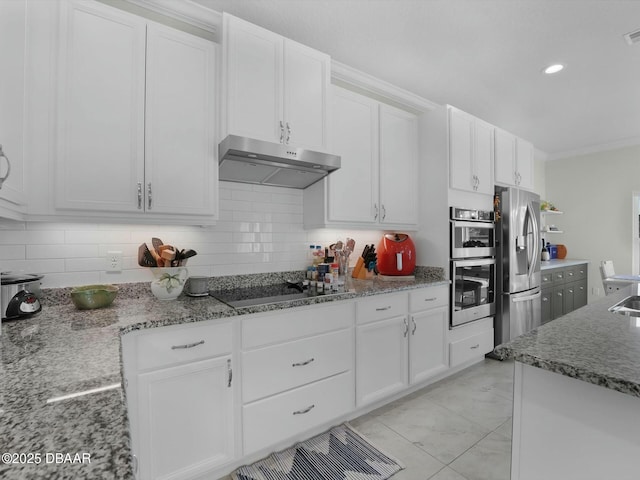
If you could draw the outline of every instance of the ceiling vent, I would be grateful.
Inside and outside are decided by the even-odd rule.
[[[640,29],[635,31],[627,33],[628,34],[623,35],[623,36],[628,44],[631,45],[638,43],[640,43]]]

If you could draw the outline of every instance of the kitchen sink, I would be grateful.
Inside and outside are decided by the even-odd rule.
[[[626,298],[609,308],[609,311],[630,316],[640,317],[640,296],[634,295]]]

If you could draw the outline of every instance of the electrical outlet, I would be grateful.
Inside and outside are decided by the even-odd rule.
[[[122,272],[122,251],[108,251],[106,258],[106,272]]]

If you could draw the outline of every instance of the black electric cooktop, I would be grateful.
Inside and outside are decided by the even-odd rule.
[[[239,288],[227,290],[210,290],[209,295],[235,308],[239,308],[277,303],[293,300],[302,299],[324,294],[319,294],[300,283],[292,282],[286,282],[281,284],[266,285],[253,287]],[[334,294],[338,292],[331,292],[328,294]]]

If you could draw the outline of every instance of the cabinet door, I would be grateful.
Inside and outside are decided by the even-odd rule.
[[[0,178],[9,175],[0,188],[0,198],[17,205],[25,204],[24,171],[24,112],[25,90],[25,39],[27,15],[27,2],[10,1],[0,3],[0,46],[0,64],[2,68],[2,80],[0,84],[0,145],[10,164],[9,168],[6,158],[0,158]]]
[[[577,309],[587,305],[588,292],[587,288],[587,281],[588,280],[584,279],[574,283],[574,309]]]
[[[450,186],[452,188],[470,191],[474,191],[475,182],[473,164],[473,117],[463,112],[450,108],[448,112],[449,116],[449,152]]]
[[[145,20],[96,2],[71,2],[62,6],[59,116],[59,150],[56,167],[56,207],[61,208],[101,211],[135,212],[143,207],[138,202],[138,184],[144,183],[144,107],[145,75]]]
[[[284,133],[280,127],[280,121],[284,122],[282,95],[283,87],[283,38],[272,32],[232,16],[225,14],[223,18],[225,37],[224,36],[226,83],[226,133],[280,143]]]
[[[551,308],[551,320],[558,318],[564,314],[564,304],[565,306],[564,297],[564,285],[553,287],[552,291]]]
[[[332,150],[341,157],[341,168],[327,177],[327,216],[329,221],[360,222],[375,222],[375,206],[378,202],[378,103],[369,98],[338,87],[332,87]]]
[[[563,314],[566,314],[574,310],[575,283],[571,283],[564,286],[563,293]]]
[[[516,138],[510,133],[497,128],[495,130],[495,146],[494,169],[495,182],[503,184],[512,185],[516,185],[516,166],[515,162],[516,148]]]
[[[532,144],[522,139],[517,138],[516,143],[516,160],[518,185],[522,188],[530,190],[533,190],[534,186],[534,148]]]
[[[476,119],[474,123],[474,140],[473,159],[474,171],[477,178],[477,185],[476,192],[480,193],[494,195],[494,187],[492,171],[493,163],[493,150],[494,132],[495,128],[491,125]]]
[[[423,381],[448,368],[447,336],[448,332],[448,308],[439,308],[411,315],[410,319],[409,364],[409,378],[411,384]]]
[[[357,327],[356,339],[356,401],[359,406],[381,399],[406,388],[408,379],[408,344],[407,340],[409,328],[406,315],[367,324]]]
[[[145,194],[152,196],[146,198],[145,209],[157,213],[214,214],[218,169],[214,153],[215,137],[215,47],[212,42],[158,24],[149,24],[148,29],[147,51],[146,100]]]
[[[234,413],[233,392],[229,380],[230,356],[225,356],[143,374],[139,375],[138,381],[140,478],[148,479],[185,477],[206,471],[229,462],[234,456]]]
[[[327,151],[328,135],[328,92],[330,84],[330,56],[293,41],[284,40],[284,89],[283,93],[284,105],[285,143],[303,148],[322,151]]]
[[[543,289],[541,297],[541,324],[544,324],[552,320],[552,312],[551,308],[552,300],[552,291],[549,289]]]
[[[417,224],[417,208],[418,204],[417,187],[418,168],[417,149],[417,119],[415,115],[387,105],[380,104],[380,214],[379,221],[384,224]]]

